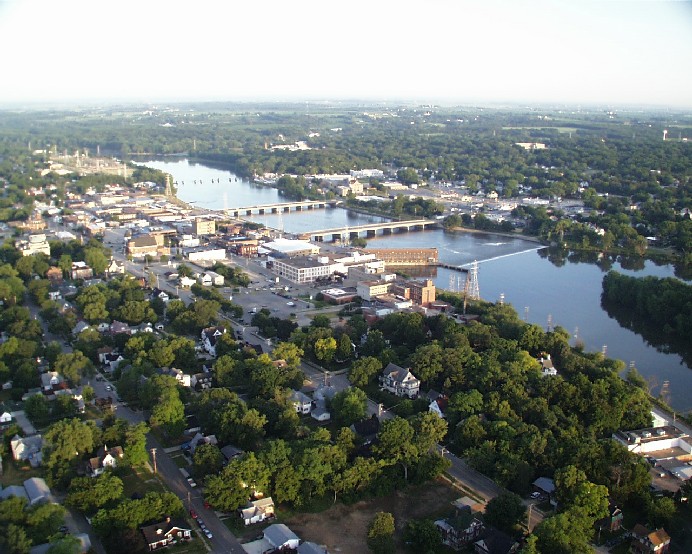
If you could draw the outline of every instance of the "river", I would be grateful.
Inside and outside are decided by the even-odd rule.
[[[692,371],[685,365],[679,355],[659,352],[636,333],[622,327],[603,310],[600,305],[601,283],[606,270],[593,263],[577,263],[568,259],[562,265],[553,263],[536,244],[517,238],[488,234],[433,230],[368,238],[368,247],[438,247],[441,262],[464,266],[478,260],[480,297],[495,302],[504,294],[504,301],[513,305],[522,318],[546,328],[550,325],[563,327],[573,334],[573,344],[579,339],[588,351],[600,351],[605,347],[608,356],[634,363],[639,372],[649,381],[652,394],[659,394],[664,382],[668,382],[668,402],[675,410],[692,411]],[[163,161],[147,161],[145,165],[171,173],[178,184],[178,197],[201,208],[220,209],[263,203],[286,201],[275,189],[254,185],[227,170],[191,163],[187,160]],[[336,208],[250,217],[254,221],[291,232],[365,224],[383,219]],[[639,270],[626,269],[616,262],[611,268],[629,275],[642,276],[673,277],[673,268],[669,265],[657,266],[647,260]],[[463,287],[463,275],[458,272],[438,267],[434,280],[439,288],[457,290]]]

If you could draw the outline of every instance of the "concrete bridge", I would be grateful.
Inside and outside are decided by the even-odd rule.
[[[419,220],[393,221],[381,223],[374,223],[363,225],[310,231],[299,235],[299,238],[306,240],[313,240],[317,242],[332,241],[336,241],[347,237],[350,239],[359,237],[361,233],[365,233],[365,237],[373,237],[377,235],[379,230],[384,235],[388,235],[396,233],[415,231],[420,231],[437,226],[438,222],[434,220],[418,219]]]
[[[225,209],[224,211],[226,215],[237,218],[241,216],[249,216],[255,214],[275,213],[318,209],[328,207],[336,207],[340,201],[310,200],[308,201],[299,201],[269,204],[265,204],[242,207]]]

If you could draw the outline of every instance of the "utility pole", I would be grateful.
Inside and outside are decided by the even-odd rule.
[[[533,506],[533,503],[529,503],[528,516],[527,525],[527,529],[530,534],[531,532],[531,518]]]
[[[151,448],[150,452],[151,451],[153,463],[153,470],[156,475],[157,472],[156,453],[157,449],[155,448]]]

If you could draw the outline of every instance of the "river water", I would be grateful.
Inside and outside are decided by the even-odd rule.
[[[669,405],[680,411],[692,411],[692,371],[685,365],[679,355],[662,353],[647,344],[642,337],[622,327],[603,310],[600,304],[601,284],[605,271],[593,263],[575,263],[568,260],[562,265],[553,264],[537,244],[520,239],[489,234],[432,230],[368,238],[368,247],[396,248],[401,247],[438,247],[441,262],[466,266],[477,260],[479,264],[479,285],[481,298],[496,302],[504,293],[504,301],[513,305],[522,318],[542,326],[562,326],[573,335],[573,344],[578,340],[584,343],[586,351],[606,351],[609,357],[621,359],[627,364],[633,362],[640,373],[649,381],[652,394],[658,395],[664,382],[669,382]],[[286,201],[275,189],[254,185],[224,169],[191,163],[187,160],[165,161],[147,161],[145,165],[171,173],[178,184],[178,198],[201,208],[220,209]],[[360,225],[384,219],[336,208],[250,217],[252,220],[293,233],[317,229]],[[673,276],[673,268],[669,265],[657,266],[647,260],[638,271],[623,268],[616,262],[611,268],[629,275],[667,277]],[[463,289],[464,276],[459,272],[438,267],[433,278],[437,287],[454,290]]]

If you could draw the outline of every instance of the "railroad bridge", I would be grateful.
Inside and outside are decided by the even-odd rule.
[[[241,216],[249,216],[255,214],[275,213],[284,212],[310,210],[331,207],[336,207],[341,201],[310,200],[312,201],[299,201],[268,204],[264,204],[234,208],[229,208],[224,210],[225,214],[232,217],[237,218]]]
[[[299,238],[306,240],[312,240],[316,242],[333,241],[341,240],[345,238],[351,239],[359,237],[361,233],[365,233],[365,237],[373,237],[377,235],[380,230],[382,235],[389,235],[395,233],[426,230],[437,226],[438,222],[434,220],[420,219],[415,220],[395,221],[368,224],[356,226],[350,226],[310,231],[299,235]]]

